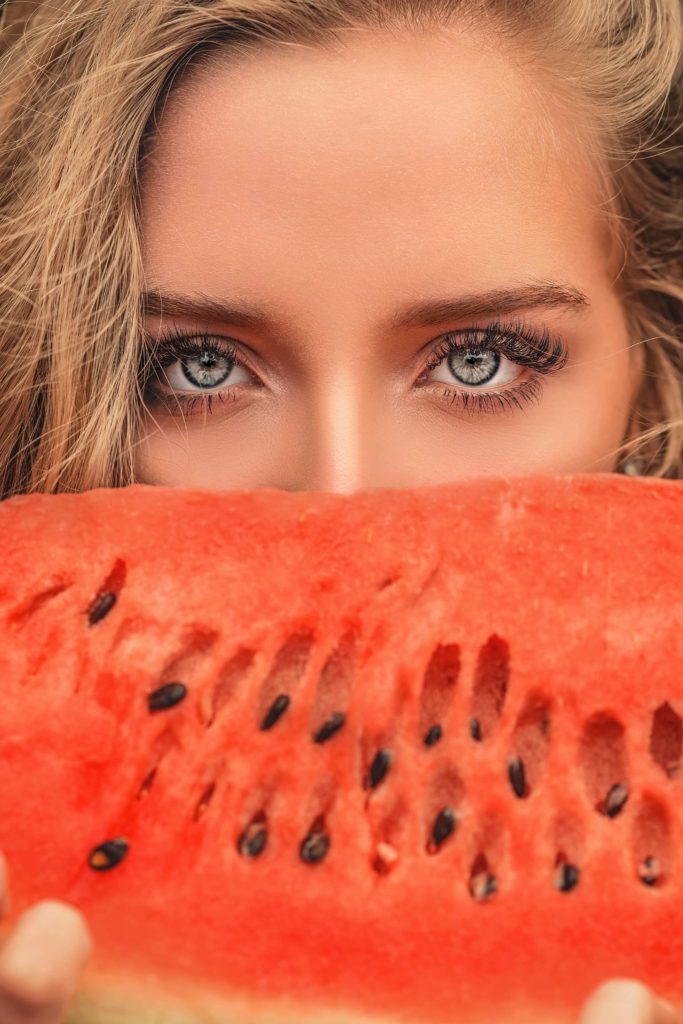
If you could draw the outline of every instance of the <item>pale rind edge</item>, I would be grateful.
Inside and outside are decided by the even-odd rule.
[[[120,985],[111,983],[100,983],[81,988],[69,1007],[64,1024],[303,1024],[307,1019],[318,1024],[398,1024],[396,1017],[360,1014],[354,1011],[342,1011],[311,1005],[306,1007],[286,1001],[256,1000],[248,998],[226,999],[200,989],[181,994],[175,999],[155,985],[143,994],[139,989],[131,988],[122,989]]]

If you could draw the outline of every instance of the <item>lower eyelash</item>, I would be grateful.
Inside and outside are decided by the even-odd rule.
[[[194,416],[198,408],[200,412],[212,413],[214,400],[220,401],[221,405],[228,401],[235,401],[238,396],[232,392],[240,385],[233,385],[221,391],[209,391],[205,393],[191,394],[163,394],[157,396],[157,400],[163,401],[170,407],[172,403],[185,417]]]
[[[516,386],[500,392],[471,392],[443,387],[440,392],[451,406],[456,405],[461,410],[471,415],[502,413],[516,408],[521,411],[525,405],[540,401],[543,390],[543,382],[538,378],[531,378]],[[198,405],[201,411],[212,414],[213,399],[223,403],[236,400],[235,386],[221,392],[193,395],[176,395],[174,399],[182,413],[188,417],[193,415]]]
[[[450,399],[449,403],[470,414],[491,413],[495,414],[510,411],[515,407],[521,411],[525,405],[540,401],[543,391],[543,382],[538,378],[530,378],[515,386],[504,391],[476,392],[466,391],[444,387],[440,392],[444,398]]]

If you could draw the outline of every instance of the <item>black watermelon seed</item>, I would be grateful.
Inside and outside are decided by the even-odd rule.
[[[579,880],[580,870],[574,865],[566,862],[561,865],[561,870],[559,876],[556,880],[555,884],[557,889],[562,892],[568,892],[575,888]]]
[[[655,886],[660,876],[660,868],[658,860],[655,857],[649,856],[639,865],[638,873],[640,880],[646,885],[651,886]]]
[[[263,719],[260,727],[261,731],[266,731],[274,726],[288,708],[290,703],[290,697],[286,694],[280,694],[273,702]]]
[[[454,810],[450,807],[444,807],[438,814],[432,827],[431,834],[431,838],[428,848],[428,852],[432,853],[436,852],[443,843],[454,832],[456,824],[456,818]]]
[[[99,622],[106,616],[116,603],[117,595],[113,592],[105,592],[98,595],[92,603],[89,609],[88,614],[89,623],[91,626]]]
[[[254,858],[260,855],[266,847],[267,841],[267,830],[265,822],[261,820],[259,821],[252,821],[244,830],[238,839],[237,848],[241,855]]]
[[[476,718],[471,718],[469,723],[470,727],[470,734],[472,738],[477,741],[481,741],[481,732],[479,720]]]
[[[424,746],[430,747],[434,745],[442,738],[443,732],[442,728],[439,724],[435,724],[428,730],[423,739]]]
[[[118,865],[126,855],[129,849],[128,841],[123,838],[117,838],[105,842],[94,848],[89,855],[88,862],[89,866],[95,870],[100,871],[106,871]]]
[[[380,749],[375,755],[369,769],[366,788],[374,789],[383,781],[387,774],[391,763],[391,755],[389,751]]]
[[[603,814],[612,818],[616,817],[622,810],[628,799],[629,794],[627,789],[623,784],[617,783],[611,787],[604,802],[598,805],[598,810]]]
[[[185,697],[187,693],[187,688],[183,683],[177,682],[171,682],[163,685],[148,695],[148,707],[151,713],[169,709],[182,701]]]
[[[470,892],[473,898],[478,901],[482,901],[486,899],[496,891],[497,887],[497,882],[495,876],[487,872],[488,873],[474,875],[470,882]]]
[[[513,791],[518,798],[524,798],[528,796],[528,792],[526,783],[525,770],[523,762],[520,758],[516,758],[508,763],[508,775]]]
[[[311,832],[305,837],[300,846],[300,857],[304,862],[312,864],[318,863],[324,859],[329,849],[330,843],[330,837],[324,832],[317,830]]]
[[[341,712],[333,712],[331,716],[327,719],[313,736],[314,743],[322,744],[337,733],[343,726],[345,722],[345,714]]]

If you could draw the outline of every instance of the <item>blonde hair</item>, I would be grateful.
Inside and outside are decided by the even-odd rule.
[[[642,355],[642,383],[618,457],[637,454],[649,476],[683,478],[683,260],[681,0],[157,0],[53,0],[42,4],[13,0],[0,23],[0,499],[15,493],[75,491],[134,483],[134,449],[141,432],[144,403],[140,369],[142,271],[139,240],[139,187],[145,149],[161,105],[186,68],[225,48],[244,50],[290,42],[324,46],[340,41],[346,29],[421,30],[455,21],[479,25],[524,47],[589,114],[611,191],[603,204],[622,263],[616,282],[630,326],[630,342]]]

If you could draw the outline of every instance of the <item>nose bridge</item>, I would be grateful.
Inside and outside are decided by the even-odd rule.
[[[307,478],[304,482],[305,489],[347,493],[363,488],[367,483],[367,471],[372,441],[372,426],[373,414],[371,393],[364,367],[358,365],[358,357],[351,357],[326,368],[313,388],[309,407],[306,442],[308,449],[305,461]]]

